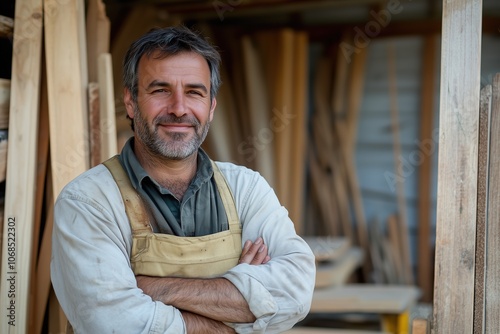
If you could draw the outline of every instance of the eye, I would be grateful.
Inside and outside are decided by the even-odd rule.
[[[157,93],[163,93],[167,91],[164,89],[157,89],[151,92],[154,94]]]
[[[188,90],[188,94],[192,95],[203,96],[203,94],[199,91],[194,90],[190,90],[189,92]]]

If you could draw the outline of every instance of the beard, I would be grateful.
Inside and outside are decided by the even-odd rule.
[[[137,136],[150,153],[156,156],[176,160],[181,160],[188,157],[197,151],[205,139],[207,135],[210,125],[209,121],[202,125],[195,116],[189,115],[178,117],[172,114],[162,115],[155,118],[150,128],[147,121],[143,116],[137,105],[135,105],[134,112],[134,127]],[[159,134],[159,128],[158,124],[163,124],[165,123],[182,123],[192,125],[195,131],[193,136],[189,133],[167,133],[168,139],[162,138]]]

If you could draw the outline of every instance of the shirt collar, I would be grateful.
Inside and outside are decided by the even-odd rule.
[[[121,152],[119,159],[128,175],[134,188],[142,187],[144,180],[151,180],[161,193],[170,193],[168,190],[160,185],[151,177],[148,174],[139,162],[133,150],[134,144],[134,137],[131,137],[125,144]],[[198,150],[197,163],[197,172],[188,189],[192,191],[198,190],[203,184],[211,179],[213,175],[213,170],[210,159],[204,150],[200,147]]]

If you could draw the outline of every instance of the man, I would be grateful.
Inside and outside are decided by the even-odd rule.
[[[63,310],[76,333],[272,333],[283,332],[305,317],[310,307],[315,276],[314,256],[305,242],[297,235],[285,209],[280,205],[273,191],[259,174],[243,167],[221,162],[213,163],[200,147],[206,135],[216,107],[216,94],[220,84],[219,69],[219,55],[209,43],[185,27],[152,30],[132,44],[124,60],[124,101],[135,135],[127,142],[120,155],[84,173],[67,185],[56,200],[51,271],[53,285]]]

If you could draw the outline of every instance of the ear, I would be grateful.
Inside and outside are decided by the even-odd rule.
[[[215,96],[212,101],[209,113],[209,121],[211,122],[213,119],[214,113],[217,103]]]
[[[123,99],[125,107],[127,111],[129,118],[133,119],[134,117],[134,111],[135,103],[133,100],[132,95],[129,89],[125,88],[124,89],[124,95]]]

